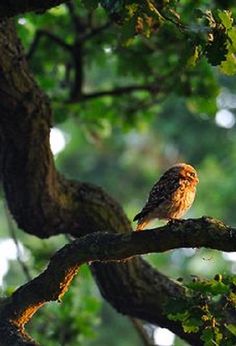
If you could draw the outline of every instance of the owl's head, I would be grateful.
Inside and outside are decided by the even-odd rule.
[[[189,181],[191,184],[192,185],[196,186],[199,182],[198,176],[196,171],[191,165],[184,163],[179,163],[173,166],[168,170],[170,175],[174,176],[174,175],[180,179]]]

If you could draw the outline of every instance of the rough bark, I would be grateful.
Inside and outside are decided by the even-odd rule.
[[[78,237],[97,231],[106,231],[110,233],[126,233],[131,231],[131,226],[121,207],[100,188],[86,183],[68,181],[56,171],[49,145],[49,134],[51,123],[51,110],[47,97],[41,92],[29,71],[23,51],[11,21],[1,21],[0,26],[0,138],[2,142],[1,155],[1,169],[2,181],[9,208],[20,228],[27,232],[43,238],[62,233],[69,233]],[[92,270],[104,297],[119,311],[134,317],[145,319],[150,322],[168,328],[192,344],[200,346],[201,342],[197,334],[185,334],[178,323],[168,320],[163,311],[163,305],[171,297],[184,294],[181,286],[157,271],[140,258],[136,257],[126,262],[118,263],[95,263]],[[44,289],[34,280],[18,290],[0,311],[7,321],[12,320],[11,314],[19,314],[20,318],[15,319],[15,324],[10,324],[10,328],[23,326],[36,310],[44,303],[43,299]],[[62,271],[58,273],[61,277],[63,293],[78,269],[76,264],[67,275]],[[206,241],[205,246],[214,246],[221,244],[222,236],[218,239],[213,235],[215,228],[208,222],[211,242]],[[187,228],[182,244],[189,245],[190,227]],[[22,306],[20,302],[23,295],[27,310],[27,315],[21,313]],[[224,232],[228,240],[231,235],[228,229],[220,226],[218,232]],[[31,285],[35,285],[33,292],[35,300],[31,301],[28,289]],[[1,318],[0,339],[5,331]],[[195,231],[200,232],[200,225],[196,223]],[[130,236],[138,239],[147,236],[141,235]],[[178,245],[174,239],[177,235],[174,231],[173,236],[173,244]],[[53,297],[57,299],[60,294],[55,291]],[[93,245],[96,254],[96,241]],[[180,225],[175,225],[176,229],[176,233]],[[30,345],[28,339],[24,345]],[[13,345],[12,341],[4,345]],[[170,229],[170,236],[175,228]],[[15,337],[19,338],[18,334],[14,332]],[[190,225],[194,229],[194,222]],[[233,235],[235,242],[235,231]]]
[[[0,340],[4,340],[2,332],[6,333],[6,330],[17,328],[17,333],[13,333],[16,341],[22,332],[22,341],[28,343],[30,339],[24,332],[24,326],[30,320],[34,313],[46,303],[55,300],[59,301],[66,291],[77,272],[81,264],[94,262],[121,261],[119,266],[123,263],[130,263],[133,256],[153,252],[161,252],[178,247],[187,246],[209,246],[227,250],[235,250],[235,246],[236,230],[228,227],[217,220],[206,218],[195,220],[190,220],[172,223],[154,230],[148,230],[144,232],[134,232],[126,234],[119,234],[99,232],[92,233],[80,238],[65,246],[53,256],[46,270],[37,277],[15,291],[11,297],[7,299],[0,306]],[[145,266],[146,278],[145,284],[149,283],[151,287],[156,286],[156,295],[153,297],[153,288],[151,288],[148,296],[146,285],[135,287],[132,291],[132,295],[125,297],[116,290],[116,308],[122,312],[125,312],[131,316],[139,317],[153,323],[160,321],[160,316],[163,315],[163,325],[176,329],[176,325],[171,326],[170,321],[164,318],[163,312],[168,298],[163,301],[158,299],[158,295],[163,299],[164,295],[161,291],[168,288],[168,279],[162,276],[162,282],[153,282],[153,276],[149,266]],[[179,284],[172,282],[172,290],[168,290],[170,297],[188,299],[185,288]],[[139,280],[133,283],[124,281],[122,274],[118,279],[122,278],[122,284],[127,286],[126,290],[132,288],[133,284],[141,284]],[[105,289],[110,289],[110,281],[118,278],[111,277],[108,282],[106,276],[102,281],[106,282]],[[192,343],[201,344],[196,340],[200,336],[196,334],[191,339]],[[133,266],[133,280],[141,267],[137,267],[136,274]],[[8,341],[0,345],[10,345]],[[10,343],[12,346],[13,340],[11,335]],[[112,302],[114,306],[114,298],[112,293]],[[145,302],[142,298],[145,293]],[[106,275],[110,275],[108,270]]]

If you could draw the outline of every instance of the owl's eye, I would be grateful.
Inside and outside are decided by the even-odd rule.
[[[187,172],[186,176],[187,175],[189,177],[195,177],[195,173],[193,172]]]

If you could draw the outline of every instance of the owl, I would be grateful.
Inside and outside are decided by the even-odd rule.
[[[134,217],[134,221],[138,220],[136,231],[140,231],[144,229],[149,222],[154,219],[167,219],[165,220],[179,219],[186,213],[191,206],[194,200],[196,191],[196,187],[199,181],[196,170],[191,165],[184,163],[179,163],[168,169],[161,177],[153,187],[151,191],[147,202],[141,211]]]

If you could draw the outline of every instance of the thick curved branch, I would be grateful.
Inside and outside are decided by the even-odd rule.
[[[49,9],[53,7],[55,7],[63,3],[68,2],[68,0],[20,0],[16,1],[2,0],[0,4],[0,18],[2,19],[10,17],[32,11],[40,13],[44,12]]]
[[[40,346],[40,345],[30,338],[23,330],[19,330],[17,326],[10,322],[0,321],[0,338],[1,346]]]
[[[35,306],[35,311],[45,302],[52,300],[59,300],[63,296],[80,265],[97,261],[101,262],[130,260],[133,256],[143,254],[161,252],[177,248],[186,247],[208,247],[228,251],[236,251],[236,229],[228,226],[218,220],[207,217],[203,217],[199,219],[192,219],[169,223],[165,226],[158,228],[141,232],[133,232],[126,234],[118,234],[102,232],[96,232],[85,236],[75,240],[71,243],[66,245],[53,256],[48,267],[43,273],[33,280],[20,288],[13,294],[12,300],[16,299],[19,305],[18,316],[16,317],[17,304],[14,304],[14,314],[9,316],[10,320],[15,320],[15,324],[22,326],[27,323],[33,312],[32,307]],[[186,299],[185,292],[176,284],[179,293]],[[153,311],[149,320],[153,320]]]
[[[96,261],[109,261],[126,260],[135,255],[156,252],[160,252],[179,247],[195,247],[203,246],[230,251],[236,251],[236,230],[229,227],[217,220],[203,217],[205,218],[194,220],[178,221],[159,228],[142,232],[134,232],[126,234],[114,234],[101,232],[93,233],[78,239],[65,246],[54,255],[51,260],[47,269],[36,278],[20,288],[8,299],[0,310],[0,320],[6,323],[11,323],[23,331],[25,325],[36,311],[48,301],[56,300],[60,300],[68,288],[73,278],[77,272],[81,264]],[[188,297],[183,289],[176,283],[176,295],[188,300]],[[150,310],[150,316],[146,312],[146,320],[155,323],[155,314]],[[132,309],[125,312],[134,315]],[[159,305],[164,305],[166,301],[162,301]],[[156,323],[158,323],[159,314],[158,313]],[[131,295],[130,300],[134,298]]]

